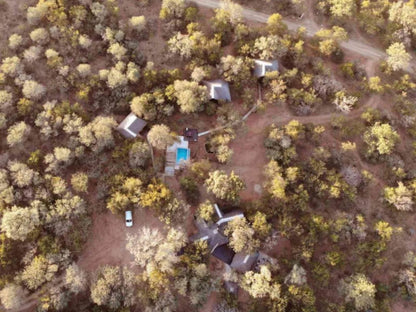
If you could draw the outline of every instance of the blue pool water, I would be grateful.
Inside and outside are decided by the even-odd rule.
[[[176,163],[178,163],[182,160],[185,160],[185,162],[188,158],[188,149],[184,148],[178,148],[177,150]]]

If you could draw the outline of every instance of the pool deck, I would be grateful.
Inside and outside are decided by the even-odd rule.
[[[167,147],[166,152],[166,156],[165,175],[169,176],[173,176],[174,175],[174,171],[180,169],[181,166],[189,162],[189,142],[184,140],[184,136],[178,136],[178,141],[174,142],[171,146]],[[179,148],[188,149],[188,160],[177,163],[177,149]]]

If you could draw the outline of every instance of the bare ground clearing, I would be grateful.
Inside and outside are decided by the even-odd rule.
[[[125,224],[124,217],[112,214],[109,212],[93,215],[93,223],[89,239],[86,244],[83,252],[79,258],[78,265],[87,271],[91,272],[103,265],[131,265],[134,259],[130,253],[125,249],[127,234],[134,234],[144,227],[156,228],[163,231],[163,224],[148,211],[143,211],[135,210],[133,213],[134,226],[128,229]]]

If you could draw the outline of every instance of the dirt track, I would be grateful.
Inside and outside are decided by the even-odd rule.
[[[357,40],[350,40],[340,43],[341,47],[352,52],[359,54],[371,59],[375,59],[380,60],[386,58],[386,53],[382,50],[373,47],[367,44]],[[283,18],[284,21],[290,31],[294,31],[301,27],[306,27],[306,33],[308,36],[312,36],[321,28],[315,22],[310,19],[296,20],[295,19]],[[253,21],[262,23],[266,23],[270,15],[259,12],[243,7],[243,16],[247,19]],[[210,8],[220,8],[220,0],[187,0],[202,6]],[[416,65],[413,61],[406,70],[411,73],[415,72]]]

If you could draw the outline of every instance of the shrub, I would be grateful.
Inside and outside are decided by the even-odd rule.
[[[129,163],[131,168],[144,167],[147,162],[150,158],[150,149],[147,143],[146,142],[142,142],[138,141],[140,142],[135,142],[132,146],[129,152]]]
[[[181,189],[184,191],[186,199],[188,203],[194,205],[198,203],[200,196],[198,185],[195,180],[190,177],[182,177],[180,180]]]
[[[143,16],[134,16],[129,19],[129,23],[132,28],[136,31],[140,33],[141,32],[145,29],[146,25],[146,18]]]
[[[23,52],[23,56],[26,61],[30,64],[34,62],[39,59],[42,51],[42,48],[39,46],[31,46]]]
[[[81,77],[88,77],[91,73],[91,66],[88,64],[79,64],[76,68]]]
[[[45,87],[41,84],[40,84],[33,80],[26,80],[23,85],[23,87],[22,91],[25,97],[28,99],[34,100],[38,100],[44,95],[46,91]]]
[[[12,106],[13,102],[13,97],[12,93],[9,92],[5,90],[0,90],[0,108],[2,111],[11,106]]]
[[[82,172],[78,172],[71,175],[71,184],[74,190],[78,192],[87,192],[88,188],[88,175]]]
[[[158,149],[164,149],[168,146],[172,145],[174,141],[174,136],[170,130],[166,125],[161,124],[159,125],[154,125],[149,132],[147,137],[149,141],[150,144],[154,147]]]
[[[14,77],[19,73],[22,71],[22,65],[21,65],[19,57],[15,56],[11,57],[8,57],[4,59],[3,58],[2,64],[0,68],[2,72],[9,76]]]
[[[44,28],[37,28],[30,33],[30,36],[31,40],[38,44],[42,45],[48,43],[49,39],[49,35],[48,31]]]
[[[92,40],[86,35],[80,35],[78,39],[79,44],[83,49],[87,49],[91,46],[92,42]]]
[[[17,34],[12,34],[9,38],[9,48],[13,50],[15,50],[21,45],[23,41],[23,37]]]
[[[11,148],[12,147],[16,145],[23,143],[28,137],[30,133],[31,129],[24,121],[16,123],[8,129],[7,142]]]

